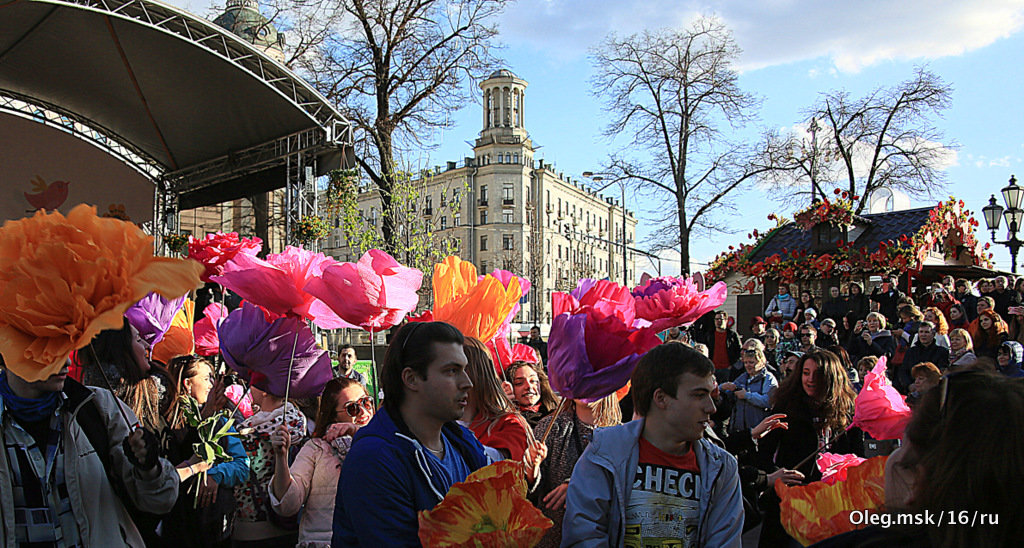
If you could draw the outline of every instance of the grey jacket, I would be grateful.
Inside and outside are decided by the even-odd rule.
[[[563,547],[622,547],[624,541],[625,513],[639,461],[639,440],[645,420],[639,419],[616,427],[599,429],[575,467],[569,485],[563,529]],[[744,516],[736,458],[704,438],[696,442],[695,451],[701,476],[700,523],[697,536],[700,546],[711,548],[740,547]]]

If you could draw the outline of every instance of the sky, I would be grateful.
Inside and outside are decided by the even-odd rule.
[[[556,170],[580,179],[583,171],[598,171],[619,145],[601,134],[609,119],[590,83],[595,70],[587,51],[612,32],[624,36],[647,29],[686,28],[697,16],[715,14],[731,29],[742,51],[737,64],[740,88],[762,99],[754,122],[726,134],[732,141],[753,141],[764,129],[793,127],[821,93],[844,89],[857,98],[879,87],[890,87],[910,78],[916,66],[924,66],[953,86],[951,107],[934,123],[944,134],[943,144],[956,146],[946,169],[947,188],[937,190],[935,201],[913,201],[912,207],[928,206],[952,194],[965,201],[981,223],[983,242],[990,239],[981,217],[981,207],[1006,184],[1011,174],[1020,173],[1024,149],[1024,0],[921,0],[844,2],[796,0],[732,0],[728,2],[704,2],[687,0],[520,0],[508,6],[498,23],[505,67],[529,82],[525,102],[525,125],[538,149],[535,157],[555,164]],[[749,231],[774,226],[766,217],[773,211],[791,217],[793,210],[782,206],[761,188],[753,187],[736,196],[738,210],[726,219],[734,232],[691,241],[691,269],[700,270],[720,251],[745,241]],[[452,114],[455,127],[439,136],[436,147],[411,160],[413,164],[432,165],[473,155],[469,144],[481,130],[480,104],[471,102]],[[638,246],[646,246],[656,203],[630,195],[627,206],[639,214]],[[200,14],[209,13],[211,3],[203,0],[176,0],[171,3]],[[1005,246],[993,246],[997,268],[1009,270],[1010,256]],[[666,253],[662,273],[679,273],[678,256]],[[1005,223],[998,238],[1006,237]]]

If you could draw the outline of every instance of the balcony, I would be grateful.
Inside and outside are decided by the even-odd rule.
[[[423,209],[423,214],[425,217],[429,217],[433,215],[433,208],[431,207],[427,207]]]
[[[503,198],[502,203],[503,206],[513,206],[514,204],[514,199],[512,198]]]
[[[489,203],[487,198],[482,198],[478,199],[478,207],[488,207]]]

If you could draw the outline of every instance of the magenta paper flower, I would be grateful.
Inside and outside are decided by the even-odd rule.
[[[661,342],[653,330],[646,326],[646,322],[635,318],[635,303],[627,288],[606,280],[581,280],[578,288],[569,294],[557,293],[553,295],[554,307],[556,313],[549,338],[549,376],[552,388],[563,397],[592,402],[607,396],[625,385],[643,354]]]
[[[863,388],[855,400],[855,412],[851,426],[859,427],[877,440],[900,439],[911,416],[911,411],[904,398],[891,384],[886,375],[886,358],[883,356],[872,370],[865,375]]]
[[[704,314],[715,309],[723,303],[727,296],[727,285],[723,282],[718,282],[708,290],[702,291],[692,278],[666,276],[646,279],[644,283],[633,289],[632,294],[636,302],[636,312],[637,316],[652,323],[651,328],[657,332],[673,327],[691,324]]]
[[[239,256],[225,266],[223,273],[212,280],[235,292],[244,299],[260,306],[275,315],[294,315],[311,320],[318,326],[325,329],[347,328],[355,326],[344,321],[326,305],[304,289],[310,280],[318,279],[326,268],[341,264],[321,253],[315,253],[288,245],[283,253],[268,255],[266,261],[250,256]]]
[[[243,303],[242,307],[232,312],[221,323],[218,329],[221,353],[227,365],[255,387],[279,397],[284,397],[289,381],[289,368],[291,363],[290,391],[289,397],[305,398],[319,396],[325,385],[334,377],[328,353],[316,346],[313,334],[303,319],[296,316],[283,316],[271,322],[267,321],[263,311],[253,303]],[[294,347],[294,363],[292,356]]]
[[[512,361],[516,363],[520,361],[535,364],[541,364],[541,358],[537,350],[534,348],[525,344],[518,343],[512,346]]]
[[[311,279],[305,287],[306,291],[320,299],[344,321],[367,330],[376,332],[387,329],[401,322],[409,312],[414,310],[419,300],[418,291],[422,283],[423,274],[419,270],[403,266],[385,252],[374,249],[367,252],[355,263],[340,263],[326,268],[321,277]]]
[[[219,339],[217,329],[222,320],[226,318],[229,312],[227,308],[219,303],[210,303],[203,311],[204,317],[195,323],[193,330],[194,334],[195,352],[202,356],[212,356],[219,353]]]
[[[857,456],[852,454],[836,454],[824,452],[819,455],[816,461],[817,466],[822,474],[822,481],[828,485],[832,485],[839,481],[845,481],[847,477],[847,469],[863,463],[866,459]]]
[[[239,255],[256,256],[262,248],[262,240],[258,238],[239,238],[238,234],[233,232],[229,233],[218,232],[214,234],[209,234],[203,239],[197,239],[190,236],[188,244],[188,257],[203,264],[205,271],[201,276],[202,281],[209,282],[211,277],[222,273],[226,264]]]
[[[129,322],[138,332],[141,338],[151,347],[161,340],[169,329],[176,314],[182,307],[186,299],[185,295],[172,299],[168,299],[152,291],[135,304],[128,308],[125,314]]]

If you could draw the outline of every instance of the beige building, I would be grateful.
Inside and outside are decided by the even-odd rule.
[[[528,83],[507,70],[498,70],[479,85],[483,91],[482,129],[473,148],[473,156],[425,172],[416,207],[440,238],[448,238],[457,243],[459,256],[474,263],[481,273],[502,268],[527,277],[534,284],[517,320],[522,324],[551,323],[551,292],[572,289],[579,278],[608,278],[621,283],[625,275],[631,285],[636,283],[635,252],[627,245],[633,243],[637,221],[632,212],[626,211],[625,233],[627,253],[623,264],[623,209],[618,200],[605,197],[558,171],[549,163],[534,159],[535,147],[525,127],[525,91]],[[330,237],[320,242],[322,251],[344,261],[358,260],[358,252],[348,248],[340,227]],[[365,186],[359,196],[358,206],[368,225],[380,228],[380,197]]]

